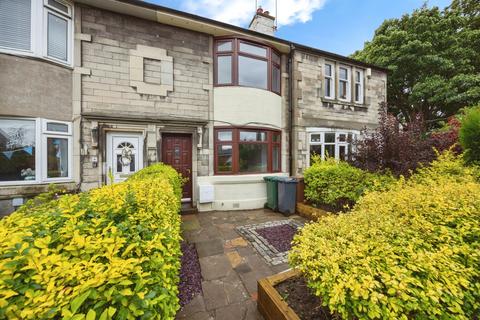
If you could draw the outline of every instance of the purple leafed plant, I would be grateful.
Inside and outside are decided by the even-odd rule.
[[[255,230],[257,233],[267,240],[270,245],[271,245],[280,252],[284,252],[291,249],[291,243],[295,234],[298,230],[293,226],[286,224],[281,225],[269,227]]]
[[[202,289],[201,282],[202,279],[200,266],[198,256],[194,244],[190,244],[185,241],[181,243],[181,249],[183,254],[181,258],[180,280],[179,287],[179,294],[180,304],[182,307],[186,305],[198,294],[202,293]]]

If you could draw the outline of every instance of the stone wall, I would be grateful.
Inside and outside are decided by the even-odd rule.
[[[82,136],[81,140],[82,150],[81,162],[82,174],[82,189],[89,189],[105,182],[105,135],[108,130],[132,130],[143,132],[145,137],[144,145],[146,149],[144,155],[145,165],[161,160],[157,151],[161,144],[161,132],[191,132],[194,146],[198,143],[197,126],[203,127],[203,145],[194,151],[193,171],[199,175],[209,175],[209,132],[207,124],[210,117],[213,67],[211,36],[146,20],[86,6],[77,6],[77,11],[81,11],[81,33],[89,40],[81,42],[81,66],[85,73],[82,75],[81,88]],[[92,137],[92,130],[96,128],[97,137]],[[98,166],[91,160],[98,159]]]
[[[293,174],[302,174],[308,163],[309,152],[307,127],[321,127],[325,128],[359,130],[378,126],[380,104],[386,100],[386,88],[387,74],[382,71],[371,69],[371,76],[367,76],[367,68],[357,65],[342,61],[336,61],[326,57],[300,51],[296,51],[294,55],[294,144],[294,163]],[[327,60],[337,66],[340,64],[364,70],[364,104],[336,100],[324,99],[324,65]],[[353,98],[353,81],[349,81],[352,86],[351,94]],[[336,85],[338,80],[338,72],[335,76]],[[338,84],[334,88],[338,91]]]

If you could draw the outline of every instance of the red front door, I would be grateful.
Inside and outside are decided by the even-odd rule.
[[[164,133],[162,136],[162,161],[165,163],[170,165],[176,169],[183,177],[189,179],[184,183],[182,199],[192,199],[192,138],[191,134],[176,134]]]

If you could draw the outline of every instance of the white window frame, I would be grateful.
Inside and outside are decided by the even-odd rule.
[[[364,102],[364,74],[363,70],[359,69],[355,69],[354,72],[354,90],[355,103],[363,104]],[[358,84],[360,88],[358,91],[359,94],[358,95],[359,99],[357,101],[356,97],[357,91],[357,86]],[[359,73],[359,81],[357,81],[357,73]]]
[[[330,128],[318,127],[311,128],[307,128],[306,130],[308,134],[308,142],[307,163],[307,167],[310,167],[311,163],[310,162],[311,145],[321,145],[321,159],[325,161],[325,144],[330,145],[335,145],[335,158],[338,162],[339,158],[339,152],[340,146],[345,146],[345,156],[348,156],[349,150],[348,134],[352,134],[352,139],[355,140],[359,137],[361,131],[355,130],[351,130]],[[325,143],[325,133],[335,133],[335,143]],[[319,142],[312,142],[312,135],[318,135],[319,134],[321,138]],[[339,138],[341,134],[345,134],[348,139],[344,142],[340,142]]]
[[[335,99],[335,73],[335,64],[331,62],[325,62],[324,66],[324,83],[325,81],[324,88],[324,98],[331,99]],[[330,89],[330,96],[328,96],[325,94],[327,78],[329,80],[331,84]],[[326,66],[328,65],[330,66],[331,74],[330,76],[327,76],[326,71]]]
[[[339,65],[338,70],[338,99],[341,101],[347,101],[347,102],[351,101],[351,67],[344,65]],[[341,88],[340,82],[345,82],[346,80],[346,99],[342,99],[340,93],[340,86]],[[347,72],[347,79],[341,79],[340,74],[340,69],[345,69]]]
[[[15,117],[0,117],[0,120],[26,120],[35,122],[35,180],[21,181],[23,180],[13,181],[0,181],[0,186],[8,186],[29,185],[59,182],[69,182],[73,181],[73,149],[72,122],[67,122],[47,119],[37,118]],[[68,177],[54,178],[47,178],[47,138],[64,138],[68,139]],[[68,125],[68,132],[47,131],[46,128],[47,123],[59,123]]]
[[[69,9],[69,13],[67,14],[49,5],[48,4],[48,0],[31,0],[31,37],[30,50],[15,49],[15,48],[0,47],[0,52],[5,53],[44,59],[55,63],[68,66],[73,68],[73,48],[74,32],[73,27],[74,7],[72,2],[61,0],[54,0],[70,8]],[[68,29],[67,50],[67,61],[48,56],[47,45],[48,19],[47,21],[48,12],[67,20]]]

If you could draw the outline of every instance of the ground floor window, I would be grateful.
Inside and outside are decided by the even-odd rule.
[[[314,155],[319,155],[323,161],[327,156],[339,160],[347,160],[352,148],[351,142],[355,140],[358,133],[357,131],[326,129],[309,131],[309,146],[310,164]]]
[[[15,184],[48,182],[58,180],[62,180],[71,179],[71,167],[72,159],[71,142],[72,136],[70,123],[49,120],[36,118],[0,118],[0,184]]]
[[[268,129],[234,128],[215,128],[215,174],[235,174],[264,173],[281,172],[281,135],[280,131]]]

